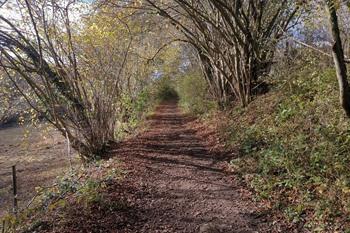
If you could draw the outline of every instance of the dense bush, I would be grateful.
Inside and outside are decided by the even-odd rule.
[[[168,77],[163,77],[158,80],[155,83],[153,88],[155,89],[156,97],[157,100],[162,101],[177,100],[178,98],[178,94],[174,86],[174,80]]]
[[[118,121],[120,125],[119,129],[116,133],[116,138],[122,139],[125,135],[129,133],[134,131],[144,119],[147,114],[151,111],[156,102],[156,98],[152,95],[154,91],[152,85],[146,87],[136,96],[132,96],[127,94],[123,95],[121,100],[122,104],[121,103],[122,108],[120,109],[122,113],[120,114],[120,118]]]
[[[209,98],[208,87],[206,82],[199,72],[191,72],[179,78],[176,81],[176,89],[179,94],[179,98],[181,107],[183,107],[185,111],[196,114],[203,114],[208,113],[212,110],[216,108],[216,103]]]
[[[223,125],[229,145],[240,151],[240,156],[231,162],[232,170],[243,175],[256,191],[260,198],[270,201],[273,207],[284,212],[291,223],[302,223],[306,222],[304,227],[321,232],[329,232],[344,231],[350,227],[349,217],[350,209],[350,131],[349,122],[345,117],[339,104],[335,71],[329,68],[317,68],[310,62],[299,67],[286,70],[277,77],[277,89],[257,99],[247,109],[235,109],[229,116],[229,126]]]

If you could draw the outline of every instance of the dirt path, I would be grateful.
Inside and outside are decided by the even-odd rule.
[[[220,156],[207,148],[205,138],[200,138],[192,125],[193,119],[181,113],[175,103],[166,103],[159,106],[155,113],[149,120],[148,130],[137,137],[123,143],[115,152],[128,165],[129,175],[133,181],[142,191],[132,191],[135,203],[134,207],[140,212],[132,225],[130,232],[204,232],[212,233],[221,232],[235,232],[240,233],[261,232],[261,219],[254,217],[257,208],[241,185],[223,171]]]

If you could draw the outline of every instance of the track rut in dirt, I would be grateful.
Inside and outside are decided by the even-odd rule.
[[[129,174],[127,179],[132,179],[142,191],[132,191],[137,197],[133,201],[138,202],[133,206],[138,209],[138,219],[134,219],[130,232],[205,232],[211,233],[222,232],[235,232],[239,233],[260,232],[261,219],[257,218],[255,214],[257,207],[250,199],[251,197],[237,180],[224,172],[222,156],[210,150],[207,145],[206,138],[200,137],[193,125],[194,119],[182,113],[175,102],[168,102],[160,105],[156,110],[154,115],[149,118],[146,131],[120,145],[115,151],[116,155],[128,165]]]

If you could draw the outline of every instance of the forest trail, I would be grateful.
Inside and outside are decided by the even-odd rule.
[[[133,199],[134,207],[138,213],[132,214],[133,218],[121,232],[200,232],[204,233],[233,232],[238,233],[261,232],[261,224],[264,220],[257,218],[255,212],[257,208],[247,191],[234,178],[223,171],[222,160],[219,154],[210,151],[206,146],[205,139],[197,135],[192,123],[194,119],[182,113],[175,102],[168,102],[160,105],[152,116],[148,118],[147,130],[136,137],[128,140],[118,147],[115,151],[118,158],[125,162],[128,172],[126,178],[132,181],[136,188],[144,190],[130,190],[123,192],[123,196],[133,195],[127,200]],[[128,226],[132,228],[127,230]]]

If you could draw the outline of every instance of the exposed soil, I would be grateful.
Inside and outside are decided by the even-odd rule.
[[[258,205],[252,201],[251,193],[233,176],[225,172],[225,161],[230,159],[231,153],[223,153],[208,146],[208,142],[213,139],[209,137],[204,138],[206,129],[198,126],[195,119],[181,113],[175,102],[169,102],[161,105],[156,109],[156,113],[148,119],[147,130],[132,138],[118,145],[113,154],[122,161],[127,172],[126,178],[108,186],[104,192],[104,199],[108,200],[108,206],[100,203],[85,209],[75,206],[65,213],[64,217],[59,217],[49,223],[45,232],[185,232],[217,233],[222,232],[248,233],[253,232],[269,232],[266,218],[258,214]]]
[[[257,223],[254,212],[258,209],[250,200],[246,190],[232,177],[225,173],[223,161],[227,159],[227,155],[219,154],[209,150],[205,138],[200,138],[193,126],[193,119],[181,113],[174,102],[160,105],[155,114],[149,121],[150,125],[148,131],[134,139],[127,142],[116,152],[128,163],[132,162],[134,175],[137,175],[138,171],[144,170],[139,177],[139,183],[143,183],[152,190],[145,207],[149,216],[141,231],[148,232],[254,232],[258,230]]]

